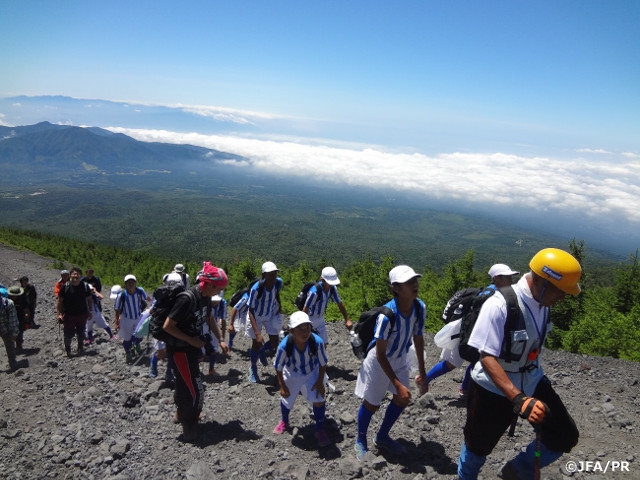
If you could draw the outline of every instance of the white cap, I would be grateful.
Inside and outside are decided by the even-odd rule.
[[[115,285],[111,287],[110,299],[115,299],[122,290],[122,287],[119,285]]]
[[[174,271],[180,273],[182,273],[184,270],[184,265],[182,264],[176,264],[174,267]]]
[[[179,283],[183,284],[182,277],[178,273],[173,272],[169,274],[168,274],[163,278],[163,282],[168,283],[166,282]]]
[[[222,299],[223,298],[219,295],[213,295],[215,296],[211,297],[211,301],[216,302],[220,302]]]
[[[321,278],[325,280],[329,285],[336,285],[340,284],[340,281],[337,275],[337,274],[336,270],[332,267],[326,267],[322,269]]]
[[[69,275],[69,271],[67,270],[61,270],[60,273],[61,277],[63,275]]]
[[[521,272],[512,270],[509,266],[505,264],[494,264],[490,269],[488,273],[492,279],[497,276],[508,276],[517,275]]]
[[[279,271],[279,270],[275,264],[276,263],[270,262],[265,262],[262,266],[262,273],[267,273],[275,271]]]
[[[124,277],[124,281],[125,283],[130,280],[137,281],[136,277],[134,276],[135,275],[129,274]]]
[[[311,322],[308,315],[302,311],[295,311],[289,318],[289,328],[295,328],[303,324],[308,323],[310,324]]]
[[[393,268],[389,273],[390,284],[401,283],[405,283],[410,280],[416,277],[421,277],[422,275],[418,274],[410,267],[406,265],[401,265]]]

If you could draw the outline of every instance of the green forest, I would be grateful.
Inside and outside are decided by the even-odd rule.
[[[582,293],[576,297],[569,297],[552,309],[554,329],[547,340],[547,347],[578,353],[640,361],[640,260],[638,251],[616,266],[589,268],[590,260],[584,243],[573,239],[564,248],[575,256],[583,266]],[[92,267],[105,285],[121,284],[124,274],[135,273],[141,286],[150,292],[160,283],[162,276],[173,268],[175,258],[154,255],[148,252],[89,242],[51,234],[12,228],[0,228],[0,243],[22,250],[27,250],[51,259],[51,267],[58,269],[76,266],[83,268]],[[433,334],[443,326],[440,316],[447,301],[454,292],[465,287],[486,285],[488,280],[486,271],[479,271],[475,265],[476,255],[473,250],[469,250],[459,258],[450,261],[442,268],[412,266],[423,275],[420,284],[420,298],[427,304],[428,314],[426,329]],[[377,258],[366,255],[340,268],[338,272],[341,280],[339,291],[352,320],[356,321],[362,311],[383,303],[389,299],[388,272],[397,262],[390,254]],[[285,287],[281,295],[284,313],[292,313],[295,309],[293,302],[303,284],[317,279],[322,268],[333,262],[321,257],[314,265],[304,261],[289,265],[278,264]],[[233,292],[246,286],[259,275],[261,263],[266,259],[243,259],[219,262],[216,258],[210,258],[211,262],[225,269],[229,275],[230,283],[225,296],[229,299]],[[338,320],[342,316],[332,302],[327,311],[327,320]],[[182,262],[193,277],[202,265],[194,262]]]

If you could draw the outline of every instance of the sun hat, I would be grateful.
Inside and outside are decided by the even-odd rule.
[[[118,295],[122,290],[122,287],[119,285],[115,285],[111,287],[110,299],[116,299]]]
[[[279,271],[279,270],[275,264],[275,263],[268,261],[269,262],[265,262],[262,266],[262,273],[267,273],[275,271]]]
[[[135,276],[131,274],[129,274],[124,277],[124,281],[125,283],[130,280],[136,281],[137,283],[137,280]]]
[[[302,311],[295,311],[289,318],[289,328],[293,329],[297,327],[306,323],[311,323],[308,314]]]
[[[176,264],[174,267],[174,271],[180,273],[182,273],[183,272],[185,267],[184,266],[183,264]]]
[[[496,276],[510,276],[517,275],[521,272],[512,270],[508,265],[504,264],[494,264],[490,269],[488,273],[492,280]]]
[[[11,296],[19,296],[23,294],[24,290],[21,286],[17,285],[14,285],[8,288],[8,294]]]
[[[321,273],[321,278],[325,280],[329,285],[336,285],[340,284],[340,281],[337,275],[337,274],[336,270],[332,267],[324,267]]]
[[[166,283],[170,282],[173,283],[184,283],[180,274],[175,272],[171,272],[173,273],[167,274],[163,277],[163,282]]]
[[[422,275],[417,273],[410,267],[406,265],[401,265],[393,268],[389,273],[390,284],[399,283],[404,283],[416,277],[421,277]]]

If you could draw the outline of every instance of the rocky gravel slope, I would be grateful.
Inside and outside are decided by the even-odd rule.
[[[396,459],[373,449],[368,461],[357,462],[353,450],[359,401],[353,394],[359,363],[350,350],[348,337],[340,321],[330,327],[329,375],[336,390],[327,397],[327,430],[335,445],[317,451],[310,408],[299,398],[291,415],[292,432],[279,436],[270,433],[279,420],[279,402],[272,369],[261,367],[261,384],[250,384],[247,379],[249,342],[239,335],[229,358],[218,366],[218,377],[205,377],[206,388],[204,413],[199,440],[194,445],[182,442],[180,426],[172,424],[173,407],[172,392],[160,379],[149,379],[147,358],[134,366],[126,365],[120,344],[109,341],[104,331],[97,331],[97,341],[81,357],[66,358],[56,320],[52,289],[59,273],[50,268],[51,260],[0,246],[0,282],[8,285],[20,275],[27,274],[40,293],[36,319],[42,328],[25,332],[25,353],[18,357],[22,368],[10,374],[4,349],[0,356],[0,477],[29,479],[52,478],[88,479],[259,478],[331,479],[335,478],[410,479],[454,479],[465,413],[464,402],[457,394],[463,370],[455,371],[433,382],[430,391],[407,408],[391,432],[409,449],[409,455]],[[545,370],[579,425],[581,437],[577,448],[543,471],[543,479],[639,479],[640,364],[612,359],[583,356],[546,350],[544,356]],[[495,479],[500,467],[533,438],[533,430],[521,420],[513,438],[504,437],[483,468],[482,479]],[[429,366],[438,361],[439,352],[428,334],[425,341]],[[382,411],[375,414],[370,431],[370,444],[382,417]],[[104,300],[104,315],[113,322],[112,300]],[[573,461],[578,472],[570,472],[572,465]]]

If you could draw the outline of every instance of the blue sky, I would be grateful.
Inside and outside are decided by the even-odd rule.
[[[492,203],[491,194],[478,199],[478,192],[497,179],[518,184],[524,175],[527,183],[500,196],[506,204],[526,207],[527,184],[544,184],[544,192],[561,190],[564,212],[577,212],[586,204],[592,218],[610,214],[638,227],[640,168],[640,1],[363,1],[333,2],[273,1],[177,2],[155,1],[36,1],[4,2],[0,8],[0,97],[56,95],[115,101],[138,113],[105,118],[97,107],[91,112],[36,110],[23,104],[0,110],[0,124],[15,125],[27,120],[45,120],[110,127],[134,136],[184,142],[186,138],[252,155],[256,165],[278,164],[287,155],[313,162],[325,155],[338,169],[350,159],[383,168],[378,176],[363,176],[362,183],[377,183],[384,176],[392,188],[407,189],[408,178],[421,181],[431,195]],[[482,168],[499,165],[498,173],[454,192],[445,174],[421,177],[416,172],[445,162]],[[542,208],[557,208],[552,195],[541,196]],[[390,163],[399,167],[396,172],[383,171]],[[352,174],[339,181],[353,182]]]

